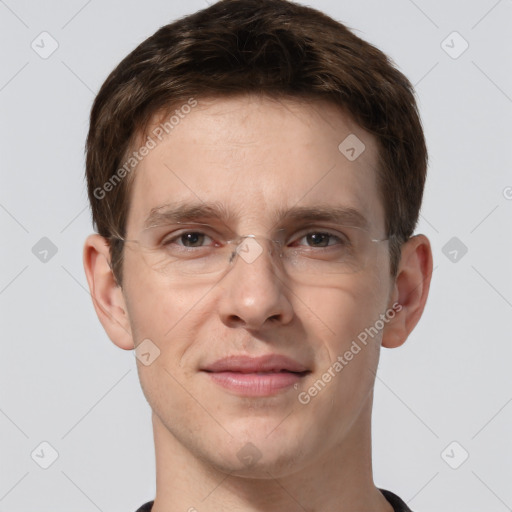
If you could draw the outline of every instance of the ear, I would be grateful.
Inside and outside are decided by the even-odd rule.
[[[415,235],[402,245],[401,258],[396,278],[390,296],[389,308],[393,308],[396,312],[394,318],[387,323],[383,331],[382,346],[389,348],[394,348],[403,344],[418,322],[424,310],[429,291],[433,266],[433,258],[430,243],[427,237],[423,235]],[[395,309],[392,304],[396,304]]]
[[[129,319],[122,290],[115,280],[110,264],[109,244],[105,238],[97,234],[91,234],[85,241],[83,253],[83,263],[94,307],[100,321],[107,334],[114,344],[125,350],[132,350],[134,346]]]

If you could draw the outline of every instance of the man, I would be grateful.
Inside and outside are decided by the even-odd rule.
[[[371,416],[374,382],[381,347],[401,346],[417,323],[427,300],[433,259],[427,237],[413,234],[421,204],[427,161],[425,142],[411,85],[380,51],[355,36],[342,25],[317,11],[283,0],[223,0],[160,29],[125,58],[105,81],[93,105],[87,145],[87,181],[96,233],[88,237],[84,249],[84,265],[96,312],[110,339],[123,350],[135,349],[142,389],[151,407],[156,455],[156,497],[139,511],[331,511],[386,512],[410,510],[398,496],[373,484],[371,456]]]

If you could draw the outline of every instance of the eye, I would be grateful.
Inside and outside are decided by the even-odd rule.
[[[321,231],[312,231],[308,233],[297,239],[298,245],[304,245],[301,242],[305,241],[306,245],[313,248],[317,247],[321,248],[335,245],[339,245],[341,246],[350,244],[347,238],[343,238],[332,233]]]
[[[212,240],[209,236],[201,232],[193,231],[188,231],[167,238],[162,241],[162,245],[167,246],[174,244],[178,245],[178,246],[190,248],[203,247],[204,242],[210,240],[208,241],[212,242]]]

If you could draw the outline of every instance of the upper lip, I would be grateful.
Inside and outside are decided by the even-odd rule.
[[[278,372],[283,370],[286,371],[299,373],[309,371],[307,367],[300,363],[286,356],[277,354],[270,354],[257,357],[253,357],[245,355],[234,355],[222,358],[203,368],[201,370],[212,372],[222,372],[227,371],[245,373],[268,372]]]

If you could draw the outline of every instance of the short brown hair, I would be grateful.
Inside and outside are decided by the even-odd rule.
[[[363,128],[376,137],[379,149],[379,166],[376,177],[384,208],[387,235],[390,239],[391,274],[395,277],[399,263],[402,243],[412,236],[419,216],[427,168],[427,149],[411,83],[380,50],[356,36],[345,26],[319,11],[284,0],[221,0],[209,7],[162,27],[121,61],[104,82],[93,104],[86,146],[86,176],[94,226],[98,233],[109,241],[112,269],[118,285],[122,283],[122,242],[118,237],[124,236],[130,200],[131,179],[124,179],[103,196],[97,192],[114,177],[137,137],[144,133],[154,114],[167,111],[191,98],[212,97],[256,93],[269,96],[328,100],[342,107]]]

